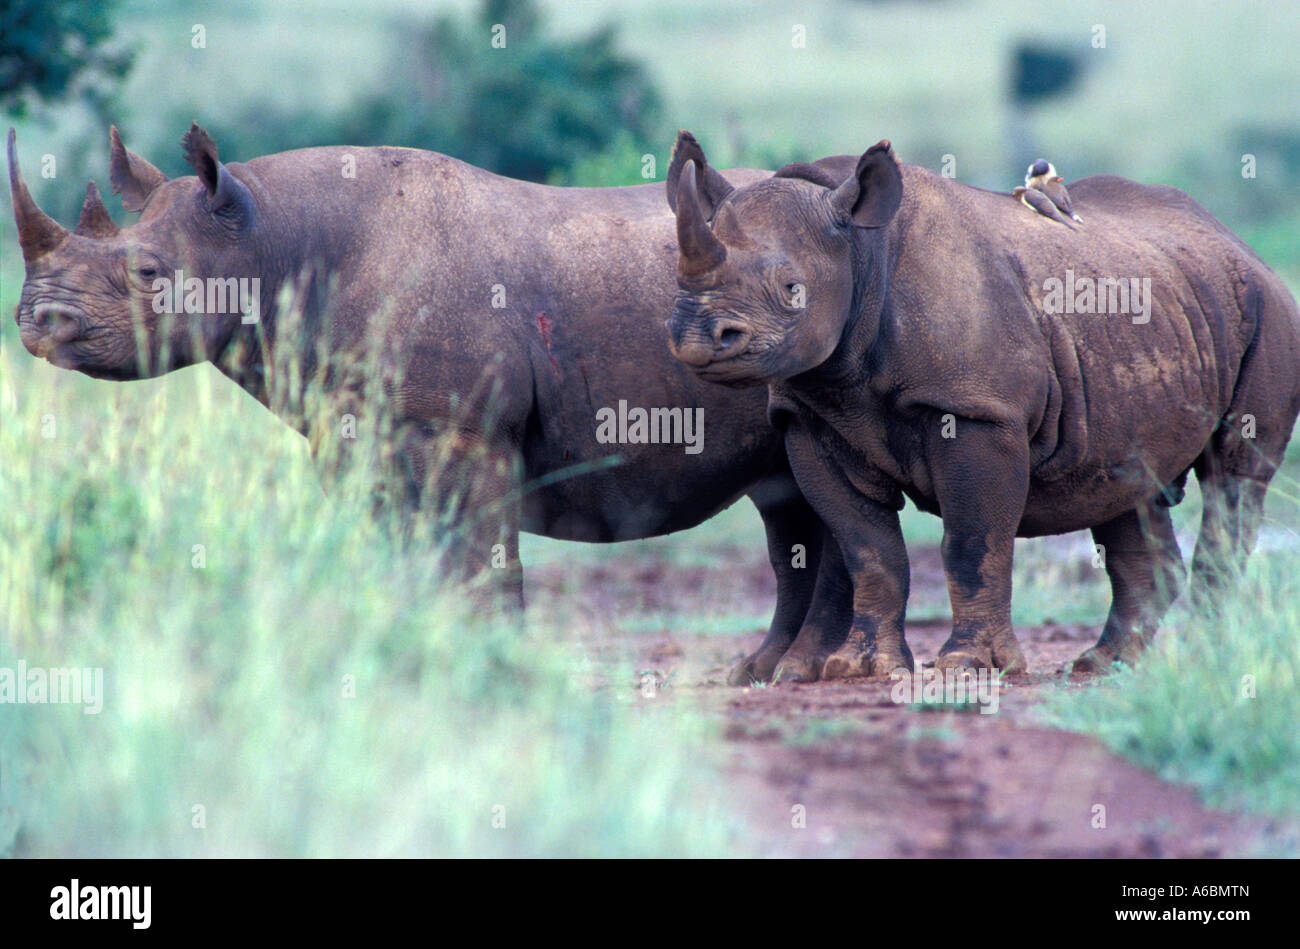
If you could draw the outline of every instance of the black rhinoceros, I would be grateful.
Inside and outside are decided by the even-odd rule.
[[[697,142],[684,132],[676,149],[683,168],[668,179],[678,224],[680,293],[669,323],[672,350],[703,379],[732,386],[766,384],[799,485],[837,540],[853,582],[852,629],[821,671],[826,678],[887,673],[914,663],[903,634],[909,565],[897,514],[905,496],[943,519],[942,554],[954,616],[952,634],[939,653],[938,667],[1025,667],[1010,620],[1013,539],[1089,528],[1103,553],[1114,597],[1101,638],[1073,667],[1087,673],[1135,659],[1186,577],[1168,511],[1195,470],[1206,504],[1192,568],[1200,590],[1212,591],[1254,546],[1265,493],[1300,413],[1300,312],[1283,282],[1238,238],[1182,191],[1098,175],[1068,185],[1081,222],[1073,230],[1033,213],[1010,195],[980,190],[897,161],[887,140],[860,155],[789,166],[767,179],[731,182],[709,167]]]
[[[513,596],[521,596],[517,531],[579,541],[613,541],[663,534],[699,524],[747,493],[764,519],[779,594],[765,658],[737,669],[736,681],[767,677],[804,622],[817,623],[829,610],[810,609],[820,569],[824,601],[847,595],[835,555],[821,557],[823,528],[792,482],[781,436],[766,422],[766,395],[709,386],[671,357],[663,339],[663,319],[673,300],[676,244],[662,184],[609,188],[558,188],[507,179],[440,154],[403,148],[311,148],[224,165],[210,136],[194,125],[182,142],[195,176],[170,180],[112,133],[111,182],[127,209],[141,215],[131,227],[116,228],[91,183],[78,227],[70,233],[38,209],[23,182],[9,132],[10,183],[26,274],[16,318],[26,348],[56,365],[105,379],[134,380],[206,359],[316,443],[339,418],[305,418],[299,406],[268,393],[267,374],[288,353],[353,413],[373,415],[358,380],[338,366],[379,353],[385,411],[395,420],[393,446],[412,506],[454,505],[451,562],[472,574],[504,550],[507,569],[493,571]],[[221,287],[228,305],[197,315],[159,313],[159,293],[174,278]],[[292,286],[300,313],[285,330],[283,288]],[[731,171],[737,182],[757,181],[768,172]]]

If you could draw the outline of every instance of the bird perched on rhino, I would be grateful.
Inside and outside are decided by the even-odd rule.
[[[1039,158],[1027,170],[1025,181],[1025,188],[1039,191],[1047,195],[1058,210],[1077,222],[1082,223],[1082,219],[1074,212],[1063,178],[1049,161]]]
[[[1073,230],[1075,226],[1058,211],[1057,207],[1048,195],[1040,191],[1024,187],[1017,187],[1012,191],[1012,196],[1017,198],[1028,207],[1045,217],[1062,224]]]

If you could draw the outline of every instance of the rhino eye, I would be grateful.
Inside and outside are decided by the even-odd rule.
[[[143,266],[138,269],[139,276],[147,280],[155,278],[158,274],[156,268],[149,266]]]

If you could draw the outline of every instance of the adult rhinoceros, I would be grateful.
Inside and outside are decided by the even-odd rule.
[[[846,641],[824,662],[824,677],[884,674],[914,663],[903,632],[909,566],[897,515],[905,495],[943,520],[942,554],[954,617],[952,634],[940,651],[938,667],[1025,667],[1010,620],[1013,539],[1089,528],[1103,551],[1114,598],[1100,641],[1075,662],[1075,670],[1096,671],[1135,659],[1186,576],[1167,509],[1195,470],[1206,502],[1192,572],[1210,591],[1254,546],[1265,493],[1300,411],[1300,310],[1281,281],[1241,240],[1179,190],[1097,175],[1068,186],[1084,222],[1073,230],[1033,213],[1009,195],[975,189],[898,161],[886,140],[853,157],[789,166],[768,179],[732,184],[708,165],[695,140],[683,132],[676,153],[684,168],[668,182],[678,222],[680,295],[669,324],[672,349],[702,378],[731,385],[769,384],[773,420],[782,427],[798,484],[836,538],[853,581],[852,625]]]
[[[697,525],[748,493],[764,520],[779,592],[766,663],[740,667],[736,679],[767,678],[811,610],[820,559],[828,576],[820,589],[827,599],[847,595],[832,556],[821,559],[822,525],[794,487],[780,436],[768,425],[762,392],[734,392],[703,383],[668,354],[662,324],[673,297],[676,247],[661,185],[594,189],[550,187],[503,178],[443,155],[404,148],[311,148],[224,165],[210,136],[194,125],[184,137],[184,154],[197,176],[171,180],[112,135],[111,182],[137,223],[118,230],[91,182],[77,229],[70,233],[38,209],[23,182],[9,131],[10,185],[26,273],[16,317],[26,349],[60,367],[115,381],[155,375],[205,359],[318,443],[320,434],[298,406],[268,393],[267,374],[288,353],[351,411],[374,417],[353,368],[377,353],[385,411],[395,420],[394,445],[411,506],[454,507],[452,562],[473,574],[504,548],[508,569],[492,571],[516,597],[523,594],[516,549],[519,529],[573,541],[614,541],[663,534]],[[157,312],[159,282],[180,272],[184,281],[258,280],[258,299],[215,313],[174,317]],[[635,410],[663,409],[658,431],[637,433]],[[285,286],[293,287],[301,314],[284,329]],[[792,546],[804,545],[804,569],[792,567]],[[739,169],[734,180],[752,182],[768,173]]]

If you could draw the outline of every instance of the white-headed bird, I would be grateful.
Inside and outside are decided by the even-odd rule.
[[[1040,158],[1029,167],[1025,179],[1025,187],[1045,194],[1059,211],[1077,222],[1082,223],[1082,219],[1074,212],[1063,178],[1049,161]]]

